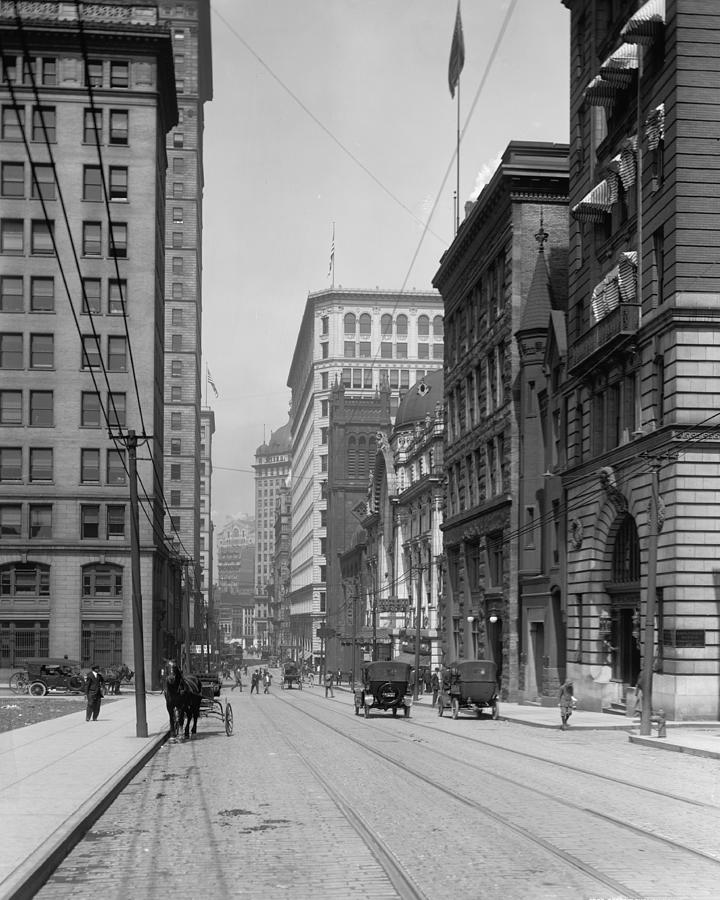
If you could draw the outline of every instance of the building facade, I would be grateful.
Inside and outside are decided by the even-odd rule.
[[[212,619],[213,609],[214,528],[212,520],[212,446],[215,429],[215,417],[212,409],[204,407],[201,412],[200,475],[200,568],[198,580],[200,590],[196,600],[197,606],[195,616],[195,642],[209,646],[210,642],[210,630],[207,626]]]
[[[715,260],[720,221],[716,199],[718,158],[715,149],[718,91],[714,73],[720,44],[720,8],[687,0],[607,3],[603,16],[597,2],[565,2],[571,13],[571,210],[567,380],[565,384],[568,460],[562,476],[568,504],[568,667],[578,693],[598,708],[625,701],[643,668],[652,672],[652,706],[677,719],[719,716],[720,654],[716,549],[719,515],[717,377],[720,356],[719,273]]]
[[[106,6],[82,5],[83,27],[80,32],[76,5],[19,3],[17,9],[6,3],[0,13],[3,75],[0,86],[1,125],[0,308],[0,666],[23,656],[54,655],[107,664],[134,661],[131,575],[130,464],[131,431],[138,439],[140,578],[147,683],[156,683],[161,658],[175,653],[181,640],[180,568],[170,549],[163,513],[163,310],[166,135],[178,121],[171,41],[154,8],[111,10]]]
[[[291,489],[291,618],[294,645],[302,648],[302,654],[320,663],[321,639],[317,633],[327,615],[327,557],[321,553],[321,541],[327,538],[327,528],[320,523],[327,510],[328,474],[329,399],[332,386],[338,380],[351,396],[373,395],[383,382],[389,384],[391,415],[398,408],[400,393],[428,371],[442,366],[442,306],[437,293],[361,291],[334,289],[308,295],[288,378],[291,393],[291,446],[292,466]]]
[[[561,309],[565,300],[564,280],[567,240],[567,145],[511,141],[502,156],[500,166],[467,213],[433,280],[445,302],[445,382],[446,422],[444,461],[447,477],[446,509],[443,527],[446,575],[441,611],[444,663],[461,658],[490,658],[496,662],[503,697],[516,699],[520,688],[519,592],[521,512],[517,505],[521,440],[513,396],[520,370],[515,338],[536,265],[536,234],[542,222],[550,236],[545,255]]]

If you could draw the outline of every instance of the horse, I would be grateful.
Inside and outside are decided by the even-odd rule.
[[[189,739],[191,734],[196,734],[202,696],[202,686],[199,678],[195,675],[183,673],[174,661],[167,661],[165,669],[165,686],[164,691],[169,719],[171,735],[176,738],[184,723],[184,738]]]
[[[106,667],[101,670],[106,685],[107,693],[116,695],[120,694],[120,686],[123,681],[129,681],[134,677],[134,673],[124,662],[122,665]]]

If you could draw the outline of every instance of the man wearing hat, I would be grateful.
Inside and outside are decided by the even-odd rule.
[[[87,699],[86,716],[86,721],[97,721],[99,714],[103,691],[104,679],[96,664],[94,662],[91,667],[91,671],[86,680],[85,691]]]

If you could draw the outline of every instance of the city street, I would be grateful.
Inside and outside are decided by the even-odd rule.
[[[717,818],[720,805],[716,760],[633,746],[622,731],[549,730],[465,715],[439,718],[426,697],[407,719],[377,712],[368,719],[355,717],[349,690],[336,690],[334,699],[325,700],[322,688],[282,691],[273,686],[270,696],[225,691],[234,708],[235,732],[228,738],[219,719],[201,718],[194,741],[166,744],[129,785],[36,895],[41,898],[153,898],[157,897],[340,898],[590,898],[594,897],[699,898],[717,896],[720,861],[717,845]]]

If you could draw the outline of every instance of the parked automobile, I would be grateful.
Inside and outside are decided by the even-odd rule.
[[[404,716],[409,718],[412,701],[409,687],[411,667],[408,663],[393,661],[376,661],[367,664],[362,670],[362,686],[354,691],[355,714],[359,716],[361,708],[366,719],[371,709],[391,710],[395,717],[399,709],[403,710]]]
[[[438,698],[438,715],[442,716],[445,709],[450,708],[453,718],[457,719],[460,709],[474,711],[478,718],[482,716],[485,708],[490,709],[493,720],[499,716],[496,664],[490,660],[459,660],[452,663],[444,670],[442,689]]]
[[[77,693],[84,692],[85,680],[82,670],[82,664],[78,661],[65,658],[49,658],[36,657],[19,661],[28,672],[29,693],[35,696],[43,696],[50,691]]]

